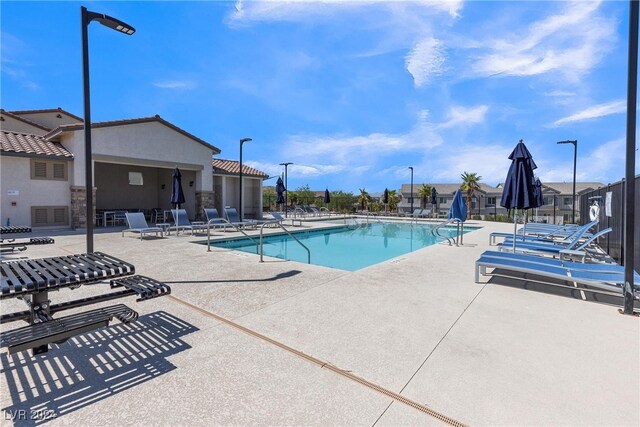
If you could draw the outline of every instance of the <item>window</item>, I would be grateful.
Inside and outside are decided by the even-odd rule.
[[[39,159],[31,159],[31,179],[42,180],[68,180],[68,162],[66,161],[59,162],[55,161]]]
[[[487,197],[486,200],[486,207],[492,207],[496,205],[496,197]]]
[[[65,226],[69,224],[68,206],[33,206],[31,209],[31,224],[33,227],[42,226]]]
[[[143,176],[141,172],[129,172],[129,185],[142,186],[143,184]]]
[[[549,206],[553,206],[554,204],[554,197],[552,196],[544,196],[544,204]]]
[[[564,197],[563,200],[563,205],[567,207],[571,207],[572,205],[572,197]]]
[[[445,197],[439,197],[439,204],[446,204],[448,199]]]

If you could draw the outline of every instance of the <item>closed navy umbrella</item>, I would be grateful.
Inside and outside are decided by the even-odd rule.
[[[463,222],[467,219],[467,207],[462,196],[461,190],[457,190],[454,196],[448,215],[448,219],[456,218]]]
[[[329,204],[331,200],[330,199],[330,194],[328,189],[326,189],[324,195],[324,203],[328,205]]]
[[[431,192],[431,204],[436,205],[437,203],[437,196],[438,194],[435,187],[432,187]]]
[[[182,187],[180,170],[176,167],[173,172],[172,177],[172,190],[170,203],[176,208],[174,219],[176,226],[176,236],[178,232],[178,220],[177,209],[179,209],[181,204],[185,203],[185,198],[184,193]]]
[[[285,202],[284,196],[283,194],[286,190],[286,189],[283,182],[281,177],[279,177],[276,184],[277,199],[276,202],[278,204],[284,204]]]
[[[500,205],[508,209],[519,209],[524,210],[536,207],[535,184],[533,170],[537,168],[530,153],[521,139],[509,157],[512,161],[505,182]],[[514,234],[513,247],[515,251],[516,230],[517,224],[516,215],[514,211]]]
[[[383,202],[384,204],[388,204],[389,202],[389,191],[386,187],[384,193],[383,198]]]
[[[534,207],[538,208],[544,205],[544,199],[542,193],[541,183],[539,179],[536,179],[535,182],[534,190],[535,194],[535,202],[536,206]]]

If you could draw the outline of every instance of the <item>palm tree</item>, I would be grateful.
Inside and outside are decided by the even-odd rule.
[[[469,208],[467,212],[467,219],[469,219],[471,215],[471,209],[470,209],[472,197],[475,191],[480,190],[479,182],[483,178],[473,171],[473,173],[469,173],[465,171],[461,175],[462,183],[460,188],[466,192],[467,205]]]
[[[417,193],[421,201],[421,208],[425,210],[428,199],[431,195],[431,186],[430,186],[426,184],[422,184],[419,188]]]
[[[360,194],[358,197],[357,201],[361,206],[361,210],[365,210],[368,205],[370,196],[369,195],[367,191],[363,188],[361,188],[360,190],[359,188]]]

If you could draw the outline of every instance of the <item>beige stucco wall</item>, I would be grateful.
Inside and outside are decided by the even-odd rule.
[[[5,225],[9,217],[12,225],[31,225],[31,206],[70,206],[70,186],[69,181],[37,180],[32,180],[30,170],[30,159],[26,157],[16,157],[3,155],[0,171],[1,190],[0,205],[1,224]],[[18,196],[9,196],[8,191],[19,191]],[[69,162],[69,175],[71,175],[73,167],[73,162]],[[16,202],[16,206],[12,206],[11,202]]]
[[[10,131],[22,133],[26,133],[40,135],[46,135],[47,131],[37,127],[16,119],[12,117],[2,114],[2,118],[4,118],[4,121],[0,121],[0,129],[6,131]]]
[[[234,207],[239,210],[239,177],[230,175],[215,175],[214,180],[215,184],[214,189],[215,195],[216,207],[221,214],[224,207]],[[245,218],[253,218],[258,219],[262,218],[262,179],[244,176],[243,179],[243,201]]]
[[[92,149],[94,161],[109,163],[134,164],[151,167],[172,168],[178,166],[182,172],[192,171],[196,174],[194,190],[200,190],[211,191],[213,187],[212,153],[211,149],[189,138],[158,122],[150,122],[119,126],[92,129]],[[72,180],[73,185],[84,186],[84,134],[82,130],[72,132],[64,133],[61,138],[62,144],[70,151],[74,153],[77,163]]]
[[[29,113],[27,114],[21,112],[20,117],[22,117],[33,122],[49,128],[53,129],[61,125],[68,124],[78,123],[78,120],[70,117],[65,114],[58,111],[50,111],[52,112]],[[62,117],[57,117],[58,114]]]

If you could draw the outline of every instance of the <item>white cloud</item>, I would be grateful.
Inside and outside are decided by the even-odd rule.
[[[464,171],[476,173],[482,177],[481,182],[493,185],[504,181],[511,162],[508,158],[509,154],[513,151],[515,144],[510,145],[490,144],[480,144],[474,145],[466,144],[455,147],[455,150],[447,150],[443,156],[438,160],[428,163],[425,168],[431,168],[430,176],[433,176],[433,181],[442,182],[460,182],[460,176]]]
[[[489,108],[487,105],[481,105],[473,107],[455,106],[450,108],[447,117],[447,121],[439,125],[438,127],[443,129],[466,124],[479,124],[484,122],[486,114]]]
[[[591,1],[563,3],[563,10],[531,25],[526,29],[520,29],[505,37],[488,41],[487,52],[482,52],[471,68],[475,73],[482,76],[502,75],[507,76],[530,76],[552,72],[561,73],[568,80],[577,82],[581,76],[593,68],[613,46],[615,39],[616,21],[597,14],[601,2]]]
[[[152,83],[155,86],[162,89],[170,89],[185,90],[194,89],[196,86],[196,82],[189,80],[167,80],[165,81],[159,81]]]
[[[626,103],[623,99],[602,104],[595,105],[579,112],[555,121],[552,125],[555,126],[560,126],[565,124],[597,118],[615,114],[625,113],[626,109]]]
[[[427,38],[417,43],[407,56],[405,62],[407,71],[413,76],[415,87],[421,87],[426,85],[431,81],[434,76],[440,76],[443,72],[443,68],[446,58],[445,52],[442,42],[434,38]]]
[[[453,17],[458,17],[463,4],[463,0],[416,0],[402,2],[400,7],[387,0],[361,0],[355,1],[333,0],[300,0],[278,1],[247,1],[237,0],[234,9],[226,18],[227,25],[236,26],[253,22],[266,21],[302,21],[317,20],[322,17],[330,17],[350,11],[357,11],[363,8],[378,5],[385,7],[392,13],[403,13],[407,6],[414,6],[426,11],[437,13],[446,13]]]

